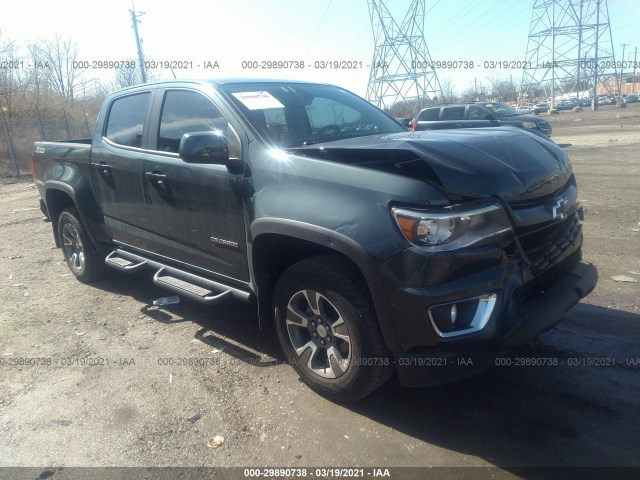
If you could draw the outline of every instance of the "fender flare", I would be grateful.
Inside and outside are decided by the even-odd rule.
[[[374,261],[361,245],[351,238],[327,228],[299,221],[274,217],[263,217],[253,221],[250,227],[251,238],[255,240],[262,234],[277,234],[317,244],[335,251],[351,259],[356,265],[362,274],[367,284],[372,298],[383,337],[388,348],[399,352],[400,348],[397,342],[394,327],[388,307],[388,301],[378,269]],[[248,257],[250,270],[253,278],[252,241],[248,246]]]
[[[48,211],[51,212],[51,209],[49,205],[49,193],[54,190],[63,192],[70,197],[80,217],[81,222],[85,227],[86,232],[94,244],[98,244],[91,230],[88,226],[89,225],[88,220],[77,198],[75,190],[69,185],[63,182],[52,180],[47,180],[44,185],[45,191],[44,199]],[[52,227],[54,231],[54,237],[56,241],[56,246],[60,248],[60,240],[58,237],[57,228],[58,218],[55,219],[51,218],[52,222]]]

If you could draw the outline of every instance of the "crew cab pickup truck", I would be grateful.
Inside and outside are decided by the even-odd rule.
[[[549,122],[535,115],[526,115],[506,105],[495,102],[476,102],[468,104],[456,104],[426,108],[420,111],[410,125],[411,129],[415,131],[439,129],[468,128],[486,128],[510,126],[526,130],[543,138],[551,137],[552,128]]]
[[[33,174],[57,244],[73,274],[83,283],[99,279],[108,267],[127,273],[150,268],[154,283],[184,297],[208,304],[234,299],[255,303],[261,327],[274,325],[285,356],[304,382],[325,396],[339,401],[359,399],[381,385],[396,369],[403,385],[430,385],[466,376],[493,362],[496,352],[522,345],[560,321],[565,313],[596,286],[597,269],[581,261],[583,210],[578,201],[576,181],[565,152],[552,143],[514,128],[411,132],[365,100],[338,87],[324,84],[267,80],[222,80],[153,82],[109,94],[100,111],[92,140],[37,142],[31,160]]]

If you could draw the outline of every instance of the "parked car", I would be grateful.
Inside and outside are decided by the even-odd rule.
[[[185,298],[211,305],[235,298],[255,305],[261,328],[274,327],[287,360],[306,384],[328,398],[344,401],[364,397],[386,381],[395,370],[404,385],[427,385],[462,378],[494,363],[497,352],[523,345],[560,321],[566,312],[597,285],[597,269],[581,260],[583,213],[572,168],[562,147],[514,127],[430,132],[407,132],[394,119],[361,98],[339,87],[317,83],[255,80],[168,81],[139,85],[107,95],[98,116],[93,139],[35,142],[30,164],[44,214],[50,219],[54,239],[72,273],[83,283],[100,279],[108,267],[127,273],[151,269],[155,284]],[[478,114],[488,111],[487,105],[464,105]]]
[[[535,104],[531,103],[526,103],[517,108],[517,111],[523,114],[532,113],[534,113],[534,110]]]
[[[522,128],[545,137],[551,137],[552,127],[547,121],[533,115],[525,115],[506,105],[495,102],[477,102],[469,104],[456,104],[427,108],[420,111],[412,125],[414,131],[439,129],[498,127],[508,125]]]
[[[613,105],[617,103],[616,99],[612,97],[608,96],[599,96],[597,100],[597,104],[600,105]]]
[[[533,113],[543,113],[548,111],[549,109],[549,104],[546,102],[539,102],[534,105],[533,109]]]
[[[572,101],[561,101],[556,104],[555,103],[555,108],[560,111],[567,110],[572,110],[576,105],[576,103]]]
[[[638,102],[639,97],[637,95],[633,94],[629,94],[624,98],[625,103],[634,103]]]

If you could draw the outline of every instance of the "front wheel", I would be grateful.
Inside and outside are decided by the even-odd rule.
[[[319,393],[333,400],[344,401],[356,400],[369,394],[385,382],[393,371],[390,353],[384,344],[369,292],[358,272],[347,260],[335,255],[322,255],[298,262],[284,272],[277,283],[274,296],[275,304],[276,326],[279,339],[286,357],[305,383]]]
[[[87,234],[79,218],[79,214],[75,208],[71,207],[64,210],[60,215],[58,221],[58,233],[66,263],[78,280],[87,283],[97,280],[104,275],[105,266],[103,257],[99,254],[97,249]]]

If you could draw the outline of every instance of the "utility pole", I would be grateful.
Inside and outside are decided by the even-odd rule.
[[[599,60],[598,56],[599,50],[598,52],[600,17],[600,1],[602,0],[597,0],[597,9],[595,43],[595,51],[594,74],[593,94],[592,103],[592,110],[596,111],[598,107],[597,102],[597,95],[598,73],[598,64]]]
[[[144,15],[144,12],[135,11],[133,0],[132,1],[132,8],[133,9],[129,10],[131,16],[132,22],[132,27],[134,31],[136,44],[137,48],[138,60],[140,67],[141,78],[143,83],[147,82],[145,65],[144,58],[141,46],[141,42],[139,36],[137,25],[140,21],[137,17]]]
[[[622,91],[622,82],[624,74],[625,58],[625,49],[629,44],[624,43],[626,44],[621,44],[622,48],[622,55],[621,70],[619,83],[619,87],[618,89],[621,96],[622,96],[623,92]],[[626,91],[626,87],[625,85],[625,89]]]
[[[556,21],[555,8],[556,4],[555,0],[553,0],[552,5],[552,27],[551,25],[552,33],[552,63],[551,67],[552,71],[551,90],[551,99],[549,107],[549,113],[554,112],[555,106],[555,56],[556,50],[555,46],[556,32]]]
[[[513,85],[513,76],[514,75],[510,74],[510,90],[509,95],[515,95],[515,91]],[[517,103],[517,95],[516,98],[514,99]]]
[[[637,92],[635,85],[636,81],[636,77],[637,57],[637,46],[635,47],[634,58],[633,78],[633,85],[632,89],[635,90],[631,93],[634,93],[636,90]]]
[[[584,21],[583,18],[583,1],[580,1],[579,18],[578,45],[578,49],[577,56],[578,60],[582,59],[581,58],[581,53],[583,38]],[[576,90],[576,94],[577,106],[580,107],[580,92],[582,91],[582,87],[580,81],[580,76],[581,66],[579,61],[578,63],[577,69]],[[586,70],[586,52],[585,54],[585,63],[582,68]]]

